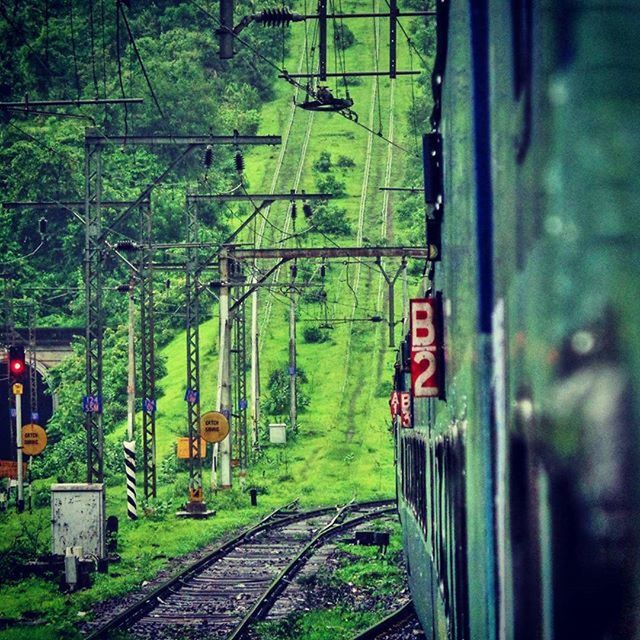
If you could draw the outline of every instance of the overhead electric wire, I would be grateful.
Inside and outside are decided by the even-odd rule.
[[[105,27],[105,17],[106,17],[104,4],[104,0],[100,0],[101,28],[102,61],[102,66],[103,94],[106,99],[107,93],[107,67],[106,69],[107,61],[106,34]],[[105,119],[106,117],[107,106],[105,104]]]
[[[58,117],[89,120],[95,126],[97,121],[91,116],[83,114],[72,114],[65,112],[38,110],[28,107],[24,108],[18,107],[8,107],[7,111],[18,113]]]
[[[95,94],[95,98],[99,99],[99,91],[97,74],[96,70],[95,53],[94,5],[94,0],[89,0],[89,11],[88,16],[90,41],[92,74]]]
[[[48,68],[49,56],[49,0],[44,0],[44,14],[45,36],[44,42],[45,48],[45,63]]]
[[[377,18],[374,18],[372,22],[372,26],[374,42],[374,67],[376,74],[375,78],[376,86],[376,95],[378,106],[378,134],[382,134],[382,111],[381,100],[380,77],[378,74],[379,70],[379,31]],[[372,12],[375,13],[376,5],[376,0],[372,0]]]
[[[346,73],[347,68],[346,61],[346,45],[341,48],[342,61],[343,73],[343,83],[345,87],[346,93],[346,97],[349,98],[348,83]],[[340,15],[340,32],[342,36],[343,42],[343,46],[346,31],[346,27],[343,16],[344,14],[342,0],[338,0],[338,8]]]
[[[75,40],[75,32],[73,16],[73,0],[70,0],[69,5],[69,17],[70,23],[72,52],[74,64],[74,71],[76,87],[77,99],[79,100],[81,96],[81,90],[79,73],[78,68],[78,64]]]
[[[160,105],[156,94],[148,74],[138,48],[127,18],[123,8],[122,7],[122,0],[116,0],[118,9],[123,19],[130,41],[147,84],[149,90],[155,105],[160,115],[163,119],[167,119]]]
[[[411,114],[412,126],[414,137],[414,142],[417,148],[419,147],[418,128],[416,117],[416,103],[415,90],[413,76],[411,76],[410,82],[412,107],[411,108]],[[413,56],[410,48],[409,52],[410,64],[410,69],[413,70]]]
[[[3,265],[9,264],[13,264],[20,261],[25,260],[35,255],[42,247],[46,243],[43,239],[33,251],[25,255],[15,257],[9,260],[3,259]]]
[[[65,160],[66,163],[69,163],[70,161],[64,154],[43,142],[32,135],[14,123],[10,119],[5,123],[9,126],[13,128],[42,148],[55,155]]]
[[[215,22],[221,30],[227,31],[243,45],[248,48],[257,56],[273,68],[279,72],[288,83],[300,89],[313,98],[317,97],[309,90],[309,86],[305,87],[293,78],[289,77],[288,73],[282,68],[265,56],[254,46],[241,37],[228,27],[222,24],[217,17],[205,9],[198,3],[194,0],[187,0]],[[355,119],[355,112],[334,111],[354,124],[375,135],[390,144],[410,155],[417,155],[416,153],[391,140]]]
[[[125,98],[125,92],[122,71],[122,56],[120,40],[121,40],[120,31],[120,13],[117,2],[116,4],[115,24],[116,30],[115,34],[116,46],[116,57],[117,63],[118,79],[122,97]],[[128,108],[126,102],[124,105],[124,134],[125,142],[128,135]]]

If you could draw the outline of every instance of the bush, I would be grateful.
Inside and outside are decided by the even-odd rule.
[[[314,213],[313,220],[315,226],[318,232],[333,235],[346,236],[351,234],[352,230],[347,218],[347,213],[346,209],[332,205],[324,205],[317,208]]]
[[[289,405],[290,401],[289,388],[289,375],[287,366],[281,366],[271,372],[267,387],[267,396],[263,403],[263,409],[265,414],[273,416],[283,416],[289,414]],[[304,369],[298,368],[296,380],[297,382],[297,408],[299,413],[303,412],[309,404],[309,396],[303,391],[302,386],[308,382]]]
[[[305,342],[310,343],[322,343],[327,341],[329,337],[327,331],[320,328],[316,326],[308,326],[303,329],[303,338]]]
[[[335,45],[338,50],[345,50],[354,44],[356,40],[352,31],[344,24],[339,23],[334,26],[334,35]]]
[[[308,287],[303,290],[300,298],[303,302],[311,304],[318,303],[322,303],[326,301],[327,297],[326,290],[322,287]]]
[[[328,151],[323,151],[316,160],[313,164],[314,171],[322,173],[326,173],[330,171],[332,167],[331,155]]]
[[[336,163],[340,167],[346,169],[355,167],[355,162],[350,156],[340,155]]]
[[[316,179],[316,184],[318,188],[319,192],[332,194],[334,197],[338,198],[346,195],[346,184],[331,174],[327,174],[321,176]]]

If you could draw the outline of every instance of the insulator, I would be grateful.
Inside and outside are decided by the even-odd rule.
[[[139,249],[139,246],[134,241],[126,240],[122,240],[124,241],[119,241],[114,244],[114,248],[119,251],[135,251]]]
[[[383,320],[384,319],[380,316],[372,316],[370,319],[371,322],[382,322]]]
[[[304,202],[303,207],[303,212],[306,219],[311,219],[313,212],[310,204]]]
[[[207,145],[204,152],[203,159],[203,164],[206,169],[210,169],[212,165],[213,159],[213,149],[211,145]]]
[[[304,19],[301,15],[291,12],[289,8],[285,7],[281,7],[277,8],[270,8],[264,9],[259,13],[254,16],[254,21],[269,27],[275,27],[287,25],[294,21],[300,21]]]
[[[130,284],[121,284],[123,285],[118,285],[116,288],[117,291],[123,293],[131,291],[132,288]]]
[[[295,202],[291,204],[291,216],[292,220],[295,220],[297,217],[297,206]]]
[[[296,266],[295,264],[291,266],[291,277],[294,281],[297,275],[297,264]]]
[[[47,230],[47,219],[43,217],[41,217],[38,222],[39,233],[42,237],[46,234]]]
[[[323,280],[325,278],[326,274],[326,268],[325,264],[322,264],[320,268],[320,276]]]
[[[171,284],[171,280],[169,279],[168,278],[165,282],[165,288],[168,289],[170,288]]]
[[[238,151],[235,156],[235,162],[236,172],[241,175],[244,171],[245,164],[244,163],[244,158],[241,152],[239,151]]]

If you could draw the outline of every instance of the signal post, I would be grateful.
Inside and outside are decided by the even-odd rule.
[[[26,369],[24,347],[20,346],[9,346],[9,376],[13,394],[15,399],[16,415],[16,435],[17,457],[17,508],[18,512],[24,512],[24,488],[23,455],[22,418],[22,397],[24,388],[22,383]]]

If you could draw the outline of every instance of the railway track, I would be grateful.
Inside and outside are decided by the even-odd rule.
[[[403,640],[410,638],[417,640],[425,637],[419,624],[413,605],[412,601],[409,601],[386,617],[374,625],[357,635],[351,640]]]
[[[153,639],[172,638],[226,638],[236,640],[245,637],[251,626],[268,612],[286,586],[318,548],[327,540],[345,530],[367,521],[391,513],[395,508],[392,500],[348,504],[339,509],[330,507],[301,512],[292,511],[294,505],[290,504],[273,512],[258,524],[217,548],[99,627],[89,632],[88,640],[112,637],[117,631],[127,631],[132,637]]]

